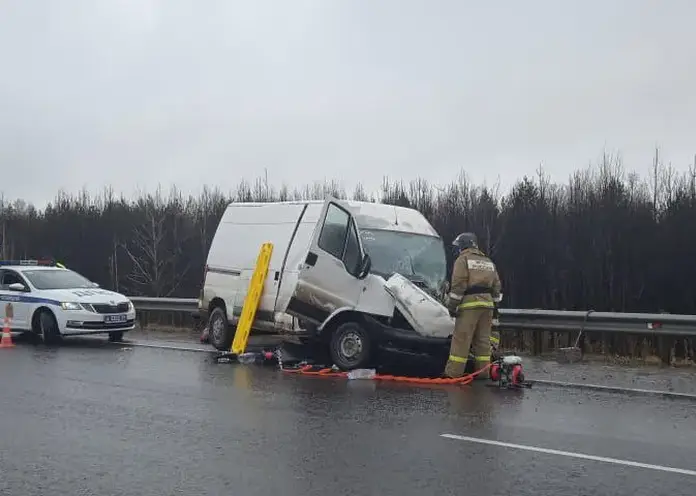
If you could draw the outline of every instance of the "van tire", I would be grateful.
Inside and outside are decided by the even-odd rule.
[[[334,364],[342,370],[350,370],[369,367],[372,356],[372,344],[369,336],[366,331],[359,323],[351,321],[340,324],[331,335],[329,346],[330,354]]]
[[[209,329],[209,342],[218,350],[223,351],[227,351],[230,349],[234,335],[229,325],[225,309],[220,306],[214,308],[209,317],[209,321],[208,325]]]

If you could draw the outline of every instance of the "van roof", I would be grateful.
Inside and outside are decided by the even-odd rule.
[[[345,202],[351,210],[356,219],[358,226],[363,229],[379,229],[413,233],[439,237],[438,233],[430,224],[424,216],[417,210],[405,207],[378,203],[351,201]]]
[[[362,229],[377,229],[412,233],[436,237],[441,237],[420,212],[411,208],[386,204],[351,200],[337,200],[341,203],[347,205],[356,219],[358,226]],[[323,204],[325,200],[291,200],[289,201],[269,202],[273,204],[281,204],[296,205],[300,204],[319,205]],[[240,206],[253,207],[259,207],[270,204],[267,202],[232,202],[227,208]]]

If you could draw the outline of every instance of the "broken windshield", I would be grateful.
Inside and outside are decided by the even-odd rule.
[[[418,285],[426,286],[431,292],[438,293],[446,277],[446,262],[443,242],[440,238],[424,235],[394,231],[371,229],[361,229],[360,233],[364,250],[370,256],[372,263],[371,272],[387,278],[396,273],[408,278]]]

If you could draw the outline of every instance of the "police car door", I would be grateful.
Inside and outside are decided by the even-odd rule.
[[[12,320],[10,326],[14,329],[29,329],[29,318],[30,304],[26,295],[27,295],[29,288],[23,277],[15,271],[10,269],[0,269],[0,298],[2,305],[1,314],[3,318],[7,316],[6,313],[7,305],[11,303],[12,309]],[[9,285],[20,283],[25,289],[25,291],[10,290]]]

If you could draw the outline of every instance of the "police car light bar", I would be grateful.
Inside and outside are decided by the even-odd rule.
[[[0,260],[0,266],[56,266],[56,262],[51,260],[10,260],[6,261]]]

